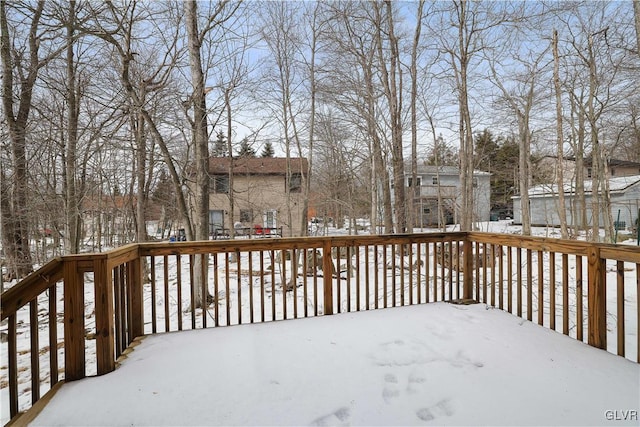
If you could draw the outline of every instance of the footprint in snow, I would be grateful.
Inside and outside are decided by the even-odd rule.
[[[310,423],[311,426],[350,426],[351,409],[347,407],[341,407],[335,411],[322,417],[318,418]]]
[[[388,404],[395,398],[399,397],[401,395],[402,391],[399,384],[398,377],[392,373],[387,373],[384,377],[385,384],[382,391],[383,400]],[[417,394],[422,390],[422,386],[426,381],[426,377],[416,370],[412,370],[408,377],[404,391],[408,394]]]
[[[446,416],[448,417],[454,415],[455,411],[451,402],[449,399],[444,399],[439,401],[435,404],[428,407],[421,408],[416,412],[416,416],[423,421],[431,421],[442,416]]]

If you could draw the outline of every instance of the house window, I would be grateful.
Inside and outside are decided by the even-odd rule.
[[[213,193],[229,193],[229,177],[226,175],[215,175],[210,178],[210,191]]]
[[[264,212],[263,219],[263,226],[269,228],[273,228],[277,227],[277,211],[275,210],[268,210]]]
[[[302,189],[302,179],[301,174],[293,174],[290,176],[289,183],[289,192],[296,193],[300,193]]]
[[[224,220],[224,210],[209,210],[209,227],[211,234],[216,230],[220,230],[223,228]]]
[[[433,178],[432,176],[432,185],[438,185],[439,181],[438,182],[438,177],[434,176]]]
[[[251,209],[241,209],[240,212],[240,222],[246,223],[250,223],[253,222],[253,213]]]
[[[421,177],[417,176],[419,177],[416,177],[416,186],[421,186]],[[408,178],[408,182],[407,186],[409,187],[412,187],[413,182],[411,177]]]
[[[592,170],[593,169],[589,168],[587,170],[587,176],[588,178],[592,178]]]

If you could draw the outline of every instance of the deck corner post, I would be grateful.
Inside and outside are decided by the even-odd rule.
[[[86,376],[85,343],[84,302],[84,274],[79,269],[78,262],[72,258],[64,259],[63,269],[64,289],[64,337],[65,359],[65,380],[70,381],[82,379]]]
[[[326,240],[323,244],[323,276],[324,312],[325,315],[330,315],[334,313],[333,306],[333,264],[331,250],[331,240]]]
[[[112,276],[112,272],[105,257],[95,257],[93,263],[94,272],[96,329],[96,344],[97,374],[100,375],[106,374],[115,370],[115,330],[114,307],[114,293]]]
[[[606,306],[606,260],[601,258],[599,248],[595,246],[591,246],[588,251],[588,344],[597,348],[603,349],[607,349]]]
[[[144,335],[144,318],[143,295],[143,281],[144,270],[142,267],[142,260],[140,256],[129,262],[127,266],[128,278],[127,278],[129,294],[128,295],[129,300],[128,305],[130,311],[131,321],[130,330],[128,335],[129,345],[137,337]]]
[[[463,299],[473,299],[473,245],[469,238],[468,234],[465,238],[463,245],[463,261],[464,263],[462,267],[464,272],[463,279]]]

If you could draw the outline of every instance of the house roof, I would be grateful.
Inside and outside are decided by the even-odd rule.
[[[632,176],[614,177],[609,179],[609,189],[611,193],[623,193],[630,187],[639,183],[640,183],[640,175],[636,175]],[[542,184],[529,188],[529,197],[542,197],[554,194],[558,194],[558,189],[556,184]],[[575,192],[575,183],[571,182],[564,182],[564,194],[570,194]],[[592,180],[584,181],[584,190],[587,194],[592,192],[593,184]],[[519,199],[519,196],[514,197]]]
[[[631,161],[616,159],[608,159],[608,163],[609,167],[640,167],[640,163]],[[584,163],[586,167],[591,167],[592,165],[592,159],[590,158],[585,158]]]
[[[264,175],[285,175],[287,171],[287,158],[273,157],[262,158],[244,157],[240,158],[220,157],[211,157],[209,160],[209,173],[214,175],[225,174],[229,173],[229,166],[231,161],[233,161],[233,174],[239,174]],[[301,172],[306,172],[308,169],[308,160],[305,158],[290,158],[289,160],[292,173]]]
[[[460,176],[460,171],[459,167],[455,166],[444,166],[424,165],[418,164],[417,169],[417,174],[435,174],[437,173],[441,175],[453,175]],[[487,176],[492,175],[488,172],[474,170],[473,174],[477,176]],[[405,165],[405,174],[408,175],[411,173],[411,165],[408,161]]]

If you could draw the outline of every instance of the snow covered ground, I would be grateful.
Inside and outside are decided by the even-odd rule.
[[[484,305],[458,306],[442,303],[270,323],[146,336],[114,373],[65,384],[34,422],[33,426],[80,425],[538,425],[638,425],[640,394],[640,365],[608,353]]]

